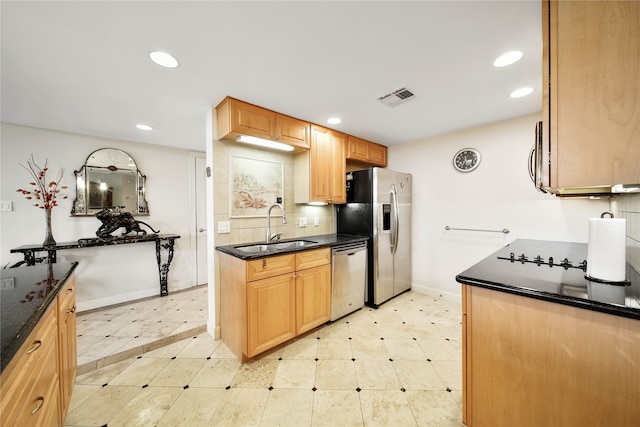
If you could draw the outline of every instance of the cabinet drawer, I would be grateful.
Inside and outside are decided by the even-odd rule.
[[[327,264],[330,264],[331,256],[330,248],[323,248],[319,249],[306,251],[296,253],[296,257],[295,270],[300,270],[319,266]]]
[[[38,325],[20,349],[7,369],[2,376],[2,401],[0,408],[2,415],[1,425],[39,425],[35,421],[51,410],[53,399],[49,391],[53,384],[57,393],[58,385],[57,374],[57,323],[54,309],[50,309],[43,317]],[[42,407],[36,412],[37,418],[31,417],[31,411],[39,406],[40,401]],[[58,403],[54,404],[57,415]]]
[[[295,260],[296,258],[294,254],[288,254],[279,256],[267,257],[249,261],[247,263],[247,282],[274,276],[294,272],[296,263]]]
[[[74,275],[68,281],[64,288],[60,293],[57,298],[59,317],[64,314],[69,310],[73,309],[75,311],[76,296],[75,281]]]

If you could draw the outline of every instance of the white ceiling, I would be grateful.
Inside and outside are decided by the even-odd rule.
[[[329,127],[388,145],[392,145],[541,110],[541,7],[539,1],[415,1],[226,2],[210,1],[66,2],[2,1],[1,6],[1,122],[205,151],[205,120],[207,112],[227,95],[324,126],[329,116],[341,116],[343,123]],[[403,86],[413,91],[418,97],[392,109],[375,99]],[[153,50],[167,50],[181,61],[177,69],[164,69],[151,62],[146,54]],[[514,48],[525,52],[522,61],[498,70],[491,63],[499,55]],[[509,99],[510,92],[522,86],[534,87],[533,94],[521,99]],[[150,133],[134,128],[138,122],[155,127]]]

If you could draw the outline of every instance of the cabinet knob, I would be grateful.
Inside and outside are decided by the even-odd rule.
[[[66,294],[69,294],[73,292],[73,289],[71,288],[66,290]]]
[[[68,312],[66,313],[70,313],[70,314],[75,312],[76,310],[76,305],[75,305],[66,311]]]

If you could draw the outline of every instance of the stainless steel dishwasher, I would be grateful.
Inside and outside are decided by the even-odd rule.
[[[331,312],[331,321],[335,320],[360,308],[364,305],[367,269],[367,241],[336,246],[332,250],[332,289]]]

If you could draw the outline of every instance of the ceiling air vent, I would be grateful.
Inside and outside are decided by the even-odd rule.
[[[394,107],[411,99],[415,98],[415,95],[409,90],[405,88],[400,88],[390,93],[378,98],[378,101],[390,107]]]

